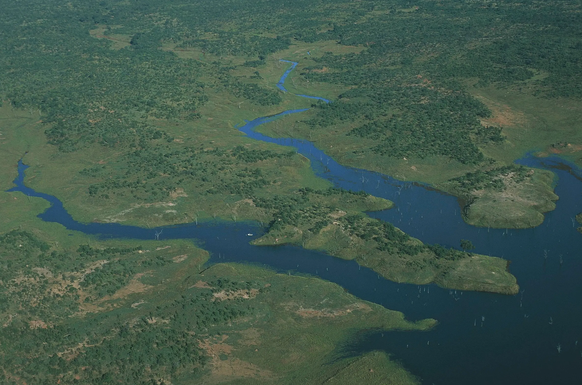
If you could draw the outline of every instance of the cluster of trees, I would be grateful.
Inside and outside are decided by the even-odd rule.
[[[295,152],[279,152],[235,146],[231,149],[182,147],[178,149],[160,144],[129,152],[113,166],[94,166],[81,170],[80,175],[99,180],[88,187],[88,194],[93,197],[107,199],[113,196],[130,196],[141,201],[154,201],[167,198],[169,194],[186,183],[190,184],[195,181],[196,191],[201,194],[235,194],[245,197],[253,194],[256,190],[273,183],[260,167],[249,166],[265,160],[288,160],[294,156]]]
[[[7,33],[8,44],[16,44],[19,39],[34,39],[25,32],[40,33],[46,41],[36,42],[40,45],[56,44],[55,39],[67,40],[69,45],[61,49],[67,53],[46,55],[31,46],[30,51],[10,50],[3,53],[6,67],[11,69],[11,75],[4,80],[0,91],[14,107],[30,109],[32,114],[42,113],[43,122],[47,125],[46,134],[50,143],[57,145],[63,151],[73,151],[94,143],[106,146],[124,147],[151,140],[156,131],[148,122],[147,117],[162,119],[196,119],[197,109],[207,101],[204,83],[198,81],[204,71],[201,64],[195,61],[184,61],[167,52],[154,50],[148,54],[137,54],[132,50],[112,50],[89,35],[83,36],[74,35],[63,39],[53,33],[50,26],[45,26],[49,31],[19,31],[17,37]]]
[[[218,56],[234,55],[235,56],[264,56],[282,50],[287,49],[291,43],[290,37],[277,36],[275,37],[259,36],[246,36],[240,32],[220,31],[214,38],[208,39],[204,39],[198,38],[184,41],[178,45],[178,48],[188,48],[195,47]]]
[[[0,74],[0,92],[15,107],[42,111],[44,122],[52,124],[47,136],[65,151],[73,151],[88,143],[97,142],[106,145],[134,142],[146,116],[167,119],[198,119],[198,109],[208,99],[204,88],[220,86],[257,104],[268,105],[281,103],[278,93],[232,76],[222,63],[204,64],[195,60],[181,60],[161,48],[169,44],[198,49],[218,55],[236,55],[259,58],[244,65],[261,66],[266,55],[288,48],[293,39],[309,42],[336,40],[341,44],[365,46],[367,50],[360,54],[324,55],[317,65],[332,70],[327,73],[306,72],[308,79],[342,83],[360,91],[363,99],[372,101],[375,95],[386,90],[406,90],[382,103],[399,109],[405,122],[419,129],[428,124],[430,130],[448,130],[453,138],[459,136],[458,144],[446,150],[440,146],[417,151],[431,151],[455,157],[461,142],[470,147],[477,142],[466,134],[480,114],[461,100],[449,100],[450,107],[435,115],[428,110],[443,108],[433,96],[419,95],[414,79],[419,75],[430,81],[430,89],[444,97],[463,88],[460,80],[477,77],[482,84],[533,84],[538,92],[550,96],[581,97],[582,93],[576,79],[580,79],[580,15],[572,10],[575,4],[570,0],[546,2],[542,5],[502,2],[480,7],[469,1],[447,1],[436,4],[427,0],[417,2],[414,9],[402,2],[380,3],[369,0],[356,3],[345,0],[337,0],[332,3],[297,1],[290,4],[279,1],[257,3],[249,0],[211,7],[203,2],[161,4],[153,0],[136,3],[101,2],[89,4],[78,1],[16,3],[5,9],[2,16],[3,33],[1,63],[7,70]],[[112,50],[107,39],[93,39],[87,32],[99,25],[108,26],[103,33],[104,37],[127,36],[128,48]],[[463,111],[472,121],[469,128],[449,115],[450,110]],[[476,154],[459,154],[459,158],[466,162],[476,161]],[[403,138],[382,145],[395,148],[402,144]],[[532,76],[541,71],[546,75],[537,80]],[[408,105],[417,107],[416,112],[402,109]],[[426,117],[417,121],[414,117],[420,113]],[[348,3],[351,12],[344,12]]]
[[[410,7],[400,2],[386,4],[363,2],[353,7],[361,11],[372,6],[376,15],[368,15],[365,22],[337,22],[325,32],[295,35],[305,42],[334,39],[341,44],[367,47],[362,53],[332,55],[328,53],[316,60],[317,64],[302,73],[309,80],[342,84],[351,88],[335,106],[321,107],[316,117],[307,122],[313,129],[347,121],[357,125],[349,134],[352,140],[362,137],[380,142],[377,146],[369,145],[369,151],[390,157],[421,157],[441,155],[466,163],[477,163],[483,160],[478,145],[503,142],[500,129],[480,127],[480,119],[489,115],[487,108],[462,90],[467,79],[477,80],[480,86],[491,84],[501,87],[527,88],[533,93],[547,96],[582,97],[576,81],[581,75],[580,66],[582,55],[580,36],[580,15],[572,11],[573,1],[555,1],[544,4],[541,8],[533,4],[503,2],[480,7],[469,1],[436,3],[421,0],[408,13],[399,10]],[[318,71],[325,66],[328,71]],[[533,77],[541,73],[547,76]]]
[[[364,48],[363,53],[326,54],[316,59],[316,65],[302,72],[308,80],[337,83],[349,88],[336,103],[318,105],[316,117],[306,122],[312,128],[327,132],[330,125],[347,124],[349,140],[367,142],[365,151],[395,158],[443,156],[471,165],[484,160],[479,145],[504,141],[499,128],[481,127],[480,120],[490,115],[486,107],[462,90],[467,79],[504,86],[529,86],[546,96],[581,97],[576,80],[580,78],[580,15],[571,11],[573,4],[570,0],[552,1],[539,5],[504,2],[479,7],[469,1],[417,2],[412,10],[406,2],[381,3],[370,0],[356,2],[341,0],[325,3],[302,0],[291,3],[218,0],[213,7],[203,2],[161,4],[154,0],[135,2],[36,1],[10,4],[0,16],[2,32],[0,65],[7,70],[0,73],[0,95],[14,107],[28,109],[32,115],[41,113],[49,142],[70,153],[95,143],[129,152],[143,150],[174,138],[151,125],[152,118],[170,120],[199,120],[201,106],[208,102],[208,89],[223,90],[258,105],[275,105],[281,102],[279,91],[260,86],[260,73],[249,77],[235,75],[231,62],[180,59],[166,48],[176,46],[219,55],[245,56],[244,68],[263,66],[267,55],[288,48],[293,39],[308,42],[331,40]],[[144,188],[133,179],[131,188],[116,180],[109,186],[95,184],[90,193],[106,198],[111,190],[134,189],[141,200],[148,193],[155,200],[176,186],[148,178]],[[248,193],[261,181],[246,181],[230,191]],[[123,38],[128,47],[113,50],[111,40]],[[230,190],[220,185],[212,193]],[[100,30],[96,39],[88,32]],[[312,71],[326,67],[327,71]]]
[[[252,196],[251,198],[257,208],[265,209],[270,212],[272,219],[268,225],[269,231],[278,231],[289,225],[305,227],[311,234],[316,234],[331,222],[329,215],[339,207],[345,209],[354,208],[357,210],[364,210],[368,208],[368,203],[366,200],[370,195],[364,192],[355,192],[339,188],[332,187],[322,190],[307,188],[300,188],[295,195],[274,195],[266,197],[262,197]]]
[[[120,310],[102,313],[85,319],[76,317],[61,318],[49,327],[31,329],[27,323],[16,320],[4,328],[1,338],[5,354],[0,358],[4,370],[0,375],[4,382],[16,376],[32,384],[49,382],[57,378],[69,384],[77,381],[89,384],[107,384],[122,381],[128,383],[159,383],[160,378],[186,378],[191,380],[202,373],[210,357],[200,347],[201,337],[215,334],[220,327],[241,317],[254,315],[255,311],[246,301],[215,301],[211,290],[199,290],[183,295],[177,299],[153,308],[152,312],[130,320],[123,320],[128,317]],[[242,287],[255,287],[254,282]]]
[[[490,116],[490,111],[481,103],[465,92],[448,90],[427,81],[421,77],[399,76],[386,80],[382,87],[367,81],[369,74],[362,70],[358,70],[362,78],[356,79],[352,69],[345,69],[349,77],[348,82],[360,86],[341,95],[338,102],[317,106],[318,115],[306,122],[313,129],[326,128],[335,124],[346,123],[356,125],[346,134],[352,138],[362,138],[371,139],[378,143],[369,148],[373,153],[396,158],[410,157],[423,158],[430,156],[445,156],[463,163],[479,163],[485,158],[476,146],[485,142],[498,142],[503,140],[498,129],[484,129],[479,120]],[[314,80],[327,81],[335,77],[334,81],[341,81],[343,72],[334,74],[308,72],[306,76]],[[321,60],[339,61],[325,56]],[[354,62],[358,63],[360,59],[354,55]]]
[[[208,101],[207,88],[220,88],[260,105],[279,104],[281,100],[279,93],[272,89],[267,89],[244,78],[231,75],[224,63],[205,63],[195,60],[180,59],[171,52],[163,49],[164,45],[185,42],[189,45],[201,26],[216,29],[217,25],[213,23],[221,14],[200,4],[192,10],[197,20],[204,20],[202,25],[190,25],[189,12],[151,2],[146,7],[139,4],[120,5],[113,3],[86,4],[81,1],[51,3],[36,0],[30,4],[15,4],[4,11],[1,17],[3,39],[0,47],[2,67],[7,69],[0,76],[0,95],[14,107],[27,109],[34,115],[40,115],[47,128],[46,134],[50,142],[66,152],[74,151],[95,143],[122,148],[142,145],[151,139],[152,126],[149,118],[176,120],[195,120],[200,118],[199,108]],[[196,46],[213,51],[218,49],[235,50],[229,54],[262,56],[289,46],[289,38],[255,36],[246,37],[230,32],[221,32],[216,40],[194,39]],[[128,46],[119,50],[111,49],[110,35],[127,36]],[[95,38],[90,36],[89,31],[112,23],[123,27],[107,28]],[[157,20],[152,23],[152,14],[147,14],[154,8],[163,21]],[[200,19],[200,7],[207,18]]]
[[[530,169],[524,166],[511,164],[513,165],[499,167],[488,170],[478,170],[450,180],[449,182],[457,193],[462,196],[470,196],[472,192],[483,189],[487,189],[497,191],[503,191],[506,187],[503,176],[504,178],[511,174],[511,181],[517,183],[522,182],[531,176]]]
[[[427,262],[440,269],[447,262],[467,257],[468,253],[437,245],[426,245],[419,241],[414,239],[391,224],[370,218],[361,212],[368,209],[372,209],[368,200],[370,196],[364,192],[355,193],[348,190],[333,188],[322,190],[307,188],[301,188],[296,195],[288,196],[252,197],[254,204],[259,208],[267,209],[271,214],[272,219],[268,226],[268,232],[274,234],[285,231],[290,226],[299,228],[303,234],[302,241],[306,242],[310,238],[320,234],[323,229],[333,224],[336,230],[330,233],[338,247],[349,247],[354,238],[359,238],[369,247],[382,253],[389,258],[397,257],[402,258],[421,256],[424,262],[418,262],[418,257],[413,264],[418,263],[426,267]],[[361,213],[342,214],[338,215],[338,208],[353,210]]]
[[[267,89],[256,84],[243,82],[237,80],[230,83],[225,87],[236,96],[247,99],[255,104],[265,106],[280,104],[282,100],[280,93],[274,90]]]

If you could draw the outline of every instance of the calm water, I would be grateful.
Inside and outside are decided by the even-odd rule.
[[[46,221],[57,222],[69,229],[108,238],[154,239],[156,232],[162,231],[160,239],[195,239],[198,244],[212,253],[210,263],[237,261],[266,265],[281,271],[294,271],[311,274],[337,283],[358,297],[404,312],[408,319],[436,318],[441,323],[430,332],[365,332],[345,347],[346,356],[372,350],[385,350],[428,384],[578,384],[582,383],[582,247],[582,235],[576,232],[573,217],[582,210],[582,172],[558,158],[539,159],[529,156],[517,162],[532,167],[550,169],[558,175],[556,192],[560,197],[556,209],[547,215],[543,224],[534,229],[516,230],[499,230],[473,227],[463,223],[458,202],[455,198],[414,183],[399,181],[381,174],[342,166],[307,141],[292,139],[275,139],[254,132],[254,128],[269,121],[305,111],[293,110],[247,122],[238,128],[253,139],[296,147],[298,152],[309,158],[316,173],[339,187],[368,193],[389,199],[397,203],[393,209],[369,214],[374,217],[392,223],[411,235],[426,242],[458,247],[460,238],[471,240],[476,247],[475,252],[502,257],[512,261],[511,272],[517,277],[522,291],[515,296],[453,291],[431,285],[421,286],[395,283],[382,279],[375,273],[352,262],[340,260],[321,253],[289,246],[269,247],[252,247],[248,242],[264,233],[255,223],[225,223],[187,224],[154,229],[148,229],[118,224],[80,223],[71,218],[59,200],[26,187],[23,182],[26,165],[19,163],[19,175],[12,190],[46,199],[53,205],[39,217]],[[289,61],[292,65],[277,84],[285,93],[284,80],[297,64]]]

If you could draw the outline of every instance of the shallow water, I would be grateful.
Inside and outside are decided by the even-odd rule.
[[[539,159],[529,155],[517,163],[550,170],[558,175],[556,192],[560,197],[555,210],[548,214],[543,224],[534,229],[506,230],[472,227],[463,222],[456,198],[415,183],[403,182],[378,173],[341,166],[307,140],[277,139],[253,132],[258,125],[304,110],[291,110],[274,116],[257,118],[238,127],[253,139],[294,147],[310,160],[315,172],[338,187],[365,192],[394,201],[396,205],[393,209],[369,214],[374,217],[392,223],[409,234],[426,242],[458,247],[460,239],[470,239],[476,247],[475,252],[511,259],[511,272],[517,277],[522,291],[515,296],[453,291],[431,285],[419,286],[386,281],[369,269],[359,267],[355,262],[341,260],[321,253],[290,246],[256,247],[249,245],[249,241],[263,234],[263,230],[253,223],[226,223],[188,224],[152,229],[116,224],[80,223],[71,218],[57,198],[24,187],[24,172],[27,167],[20,161],[16,187],[11,190],[46,199],[53,205],[39,217],[46,221],[61,223],[69,229],[108,238],[153,239],[161,230],[160,239],[193,239],[212,254],[209,263],[226,262],[247,262],[270,266],[280,271],[294,271],[311,274],[337,283],[358,297],[401,311],[410,319],[435,318],[441,323],[429,332],[377,332],[364,334],[346,346],[346,355],[377,349],[387,351],[428,384],[577,384],[582,383],[582,263],[582,235],[578,233],[572,220],[582,209],[582,186],[580,170],[557,158]],[[289,61],[292,65],[281,78],[277,86],[285,93],[284,80],[297,64]]]

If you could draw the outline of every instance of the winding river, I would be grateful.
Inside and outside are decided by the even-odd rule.
[[[156,232],[162,231],[161,239],[193,239],[212,254],[209,263],[230,262],[246,262],[266,265],[281,271],[293,271],[315,275],[340,285],[356,296],[404,313],[408,319],[435,318],[441,323],[429,332],[364,332],[344,347],[344,355],[350,355],[372,350],[384,350],[428,384],[581,384],[582,378],[582,237],[575,229],[574,215],[582,211],[582,172],[562,159],[526,157],[517,162],[532,167],[550,169],[558,175],[556,191],[560,198],[555,210],[547,214],[543,224],[533,229],[505,230],[472,227],[463,222],[456,198],[415,183],[399,181],[385,175],[340,165],[309,141],[268,137],[253,131],[257,126],[304,110],[289,110],[276,115],[247,121],[237,128],[253,139],[292,147],[311,160],[311,165],[318,176],[330,180],[336,187],[365,192],[394,201],[396,208],[369,214],[393,224],[422,241],[457,247],[460,239],[470,239],[476,247],[475,252],[511,259],[511,272],[517,277],[522,291],[514,296],[446,290],[432,285],[419,286],[386,281],[373,272],[352,262],[334,258],[323,253],[290,246],[254,247],[248,241],[263,235],[263,229],[253,223],[186,224],[153,229],[117,224],[79,223],[70,216],[57,198],[32,190],[24,185],[26,165],[19,163],[19,174],[12,190],[49,200],[51,207],[39,216],[42,220],[60,223],[68,229],[107,238],[153,239]],[[284,81],[298,63],[284,60],[291,65],[276,86],[285,93]],[[330,102],[322,98],[304,95],[298,96]]]

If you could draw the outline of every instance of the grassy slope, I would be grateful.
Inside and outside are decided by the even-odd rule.
[[[469,88],[470,92],[487,105],[493,113],[490,123],[502,126],[503,132],[507,137],[507,141],[503,145],[483,149],[486,154],[506,163],[511,162],[523,156],[528,152],[537,151],[539,156],[558,154],[582,167],[582,153],[580,153],[582,142],[582,131],[579,126],[582,118],[582,107],[579,101],[574,99],[559,98],[549,99],[532,96],[528,91],[527,83],[522,87],[509,87],[505,89],[485,88]],[[559,143],[570,144],[564,148],[552,146]]]

